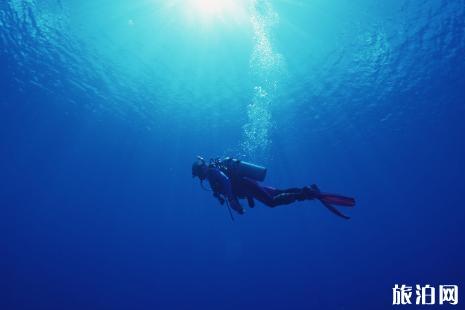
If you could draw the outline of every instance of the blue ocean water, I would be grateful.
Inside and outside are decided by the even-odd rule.
[[[0,309],[391,309],[393,285],[457,284],[462,291],[465,277],[464,207],[465,183],[465,0],[390,1],[180,0],[100,0],[1,0],[0,7],[0,131],[1,278]],[[191,165],[198,154],[210,157],[230,155],[268,166],[267,184],[279,187],[301,186],[316,183],[324,190],[354,196],[358,201],[348,222],[338,218],[314,201],[271,209],[260,204],[232,222],[226,208],[221,206],[191,178]]]

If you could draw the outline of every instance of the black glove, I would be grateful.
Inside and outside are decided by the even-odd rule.
[[[225,201],[225,200],[222,196],[217,193],[213,193],[213,195],[216,199],[217,198],[221,205],[224,205]]]
[[[253,208],[255,205],[254,199],[252,197],[248,196],[247,199],[248,204],[250,208]]]

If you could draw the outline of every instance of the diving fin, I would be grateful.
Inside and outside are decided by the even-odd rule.
[[[347,197],[331,194],[322,193],[319,199],[328,203],[340,206],[349,207],[354,207],[355,205],[355,199],[348,197]]]
[[[354,207],[355,205],[355,199],[353,198],[340,195],[336,194],[326,193],[322,193],[317,186],[318,185],[312,184],[311,188],[318,193],[318,199],[327,203],[330,204],[339,205],[337,206]]]
[[[330,211],[336,215],[347,220],[351,218],[345,215],[333,206],[329,203],[331,203],[343,206],[353,207],[355,204],[355,200],[352,198],[332,194],[322,193],[316,184],[312,184],[311,187],[318,195],[318,200]]]
[[[319,201],[329,210],[333,213],[340,217],[341,217],[347,220],[351,218],[347,216],[342,213],[334,207],[328,203],[322,200]]]

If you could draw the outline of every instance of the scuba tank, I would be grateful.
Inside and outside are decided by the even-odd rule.
[[[234,177],[246,177],[260,182],[264,181],[267,172],[267,168],[262,166],[257,165],[237,159],[229,157],[227,157],[221,160],[217,160],[216,163],[219,167],[221,169],[229,176]]]

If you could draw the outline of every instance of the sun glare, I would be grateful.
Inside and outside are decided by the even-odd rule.
[[[210,23],[215,21],[230,22],[237,22],[235,23],[243,22],[247,17],[248,4],[250,4],[252,0],[246,1],[248,0],[189,0],[185,2],[185,10],[190,19],[204,23]]]

